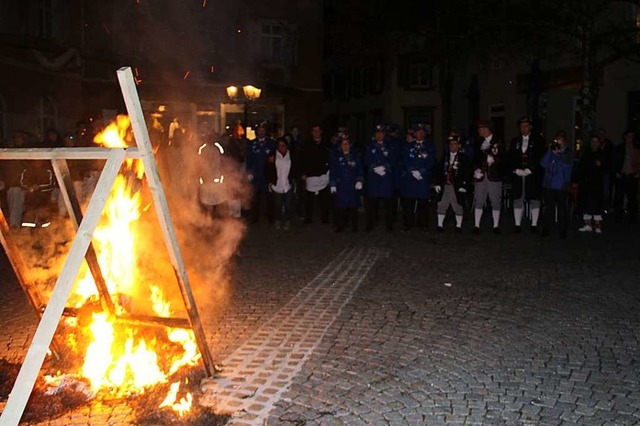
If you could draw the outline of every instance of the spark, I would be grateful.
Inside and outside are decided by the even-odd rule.
[[[206,6],[207,0],[203,0],[202,7],[205,8]]]
[[[224,154],[224,150],[220,143],[216,142],[213,144],[217,147],[220,152],[220,154]]]
[[[188,69],[183,78],[183,80],[186,80],[188,77],[190,73],[190,72]]]
[[[135,67],[134,68],[135,77],[138,77],[139,75],[138,69],[139,68]]]
[[[198,150],[198,155],[201,155],[202,151],[207,145],[206,142],[205,144],[201,145]]]
[[[211,65],[211,71],[209,72],[214,73],[215,69],[215,66],[213,65]]]
[[[110,32],[108,27],[106,23],[103,22],[103,27],[108,35],[110,35]]]

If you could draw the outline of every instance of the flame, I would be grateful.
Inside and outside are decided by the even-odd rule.
[[[169,382],[169,378],[183,367],[196,365],[201,358],[192,330],[165,327],[166,339],[175,345],[176,353],[183,351],[167,360],[167,351],[158,346],[157,336],[147,339],[137,334],[135,330],[119,323],[106,313],[98,312],[92,314],[91,322],[86,331],[90,336],[80,373],[89,380],[93,393],[106,389],[120,395],[143,393],[150,386]],[[136,248],[140,243],[141,234],[137,226],[143,212],[150,206],[143,207],[140,185],[137,179],[141,179],[141,161],[128,161],[123,171],[118,175],[99,224],[94,234],[94,245],[104,278],[118,315],[131,311],[130,301],[144,288],[148,288],[151,307],[158,317],[170,317],[173,313],[170,304],[160,286],[145,282],[137,267]],[[94,142],[110,147],[126,147],[130,122],[127,116],[119,115],[116,121],[95,137]],[[74,305],[79,308],[90,298],[99,295],[86,263],[74,288]],[[160,407],[169,406],[181,416],[191,408],[192,396],[188,394],[176,402],[180,382],[172,383],[170,393]],[[159,354],[163,354],[164,360],[159,360]]]
[[[191,393],[187,393],[185,397],[181,398],[179,402],[176,402],[177,396],[180,386],[180,381],[171,384],[169,393],[163,402],[159,406],[159,408],[167,407],[171,407],[181,417],[190,410],[192,403],[193,398]]]

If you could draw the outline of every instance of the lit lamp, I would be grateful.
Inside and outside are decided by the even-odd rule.
[[[244,85],[242,89],[244,97],[243,103],[244,105],[244,109],[243,113],[244,117],[245,136],[248,125],[249,103],[256,101],[260,96],[262,90],[252,85]],[[226,92],[231,101],[237,101],[239,96],[239,87],[231,85],[226,88]]]

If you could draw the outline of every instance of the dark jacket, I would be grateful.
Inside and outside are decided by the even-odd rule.
[[[614,147],[613,158],[613,173],[621,173],[624,165],[626,154],[627,156],[626,144],[622,143]],[[640,147],[636,143],[631,151],[632,161],[632,168],[633,174],[640,173]]]
[[[340,209],[355,208],[359,206],[359,195],[360,191],[355,189],[356,182],[363,183],[363,168],[361,158],[359,154],[352,151],[346,154],[341,151],[332,153],[330,164],[330,186],[336,188],[335,203],[336,208]]]
[[[250,142],[247,150],[246,161],[246,166],[247,170],[253,177],[252,183],[254,188],[259,191],[267,191],[267,183],[264,177],[264,166],[267,157],[272,154],[275,149],[275,144],[271,139],[267,138],[261,141],[256,138]]]
[[[392,197],[395,185],[395,179],[398,162],[397,157],[397,151],[389,140],[385,140],[380,146],[374,139],[370,144],[365,153],[365,161],[367,172],[367,196],[375,198],[388,198]],[[378,174],[373,170],[377,167],[384,167],[384,176]]]
[[[528,146],[524,154],[522,151],[522,136],[512,139],[508,155],[508,171],[509,177],[512,183],[511,195],[512,199],[519,199],[523,197],[523,188],[521,178],[514,173],[516,169],[529,169],[532,173],[525,177],[524,190],[524,198],[530,200],[539,200],[542,195],[542,170],[540,163],[546,151],[546,146],[544,140],[538,136],[530,134]]]
[[[596,150],[590,150],[584,151],[582,156],[574,172],[573,180],[577,182],[582,191],[590,192],[599,191],[603,191],[603,183],[605,175],[609,173],[610,167],[608,166],[607,157],[608,153],[600,149]]]
[[[441,200],[444,194],[444,186],[449,183],[453,184],[458,203],[462,203],[466,194],[458,191],[462,188],[468,191],[471,183],[472,176],[471,165],[470,161],[463,152],[459,150],[454,158],[453,163],[450,163],[450,152],[447,150],[444,154],[436,169],[434,180],[435,184],[443,187],[438,196],[438,201]]]
[[[401,155],[402,169],[402,186],[401,191],[403,196],[409,198],[429,199],[431,191],[431,183],[433,176],[433,171],[436,161],[436,152],[435,145],[430,141],[426,140],[421,143],[414,142],[405,145]],[[418,171],[423,179],[418,180],[413,175],[413,171]]]
[[[484,140],[479,140],[475,149],[475,153],[474,170],[480,169],[488,179],[495,182],[502,182],[506,163],[506,154],[504,144],[493,134],[490,145],[487,149],[483,150],[481,148]],[[494,161],[490,166],[487,160],[490,155],[493,157]]]
[[[301,165],[300,169],[303,176],[320,176],[326,174],[329,169],[329,161],[330,151],[326,144],[322,142],[317,143],[313,140],[309,140],[303,144],[301,150],[300,161]]]

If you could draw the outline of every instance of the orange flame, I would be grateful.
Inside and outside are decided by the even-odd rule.
[[[198,350],[193,331],[179,328],[166,328],[167,340],[182,347],[183,353],[160,364],[156,339],[146,340],[136,335],[132,329],[124,328],[106,313],[94,313],[89,328],[91,339],[85,354],[81,374],[90,381],[92,391],[97,392],[103,389],[116,389],[117,394],[143,393],[147,387],[168,382],[170,376],[186,366],[196,365],[201,357]],[[94,234],[94,243],[99,263],[110,294],[120,296],[113,299],[118,315],[130,311],[127,301],[134,299],[135,289],[148,285],[153,311],[160,317],[171,317],[172,311],[170,303],[158,285],[145,283],[137,268],[136,248],[141,237],[137,225],[144,209],[136,178],[141,179],[141,161],[127,161],[125,170],[118,175],[108,200],[99,225]],[[95,137],[94,142],[110,147],[127,147],[126,140],[130,140],[128,130],[130,122],[127,116],[119,115],[116,121]],[[85,265],[80,278],[74,288],[75,305],[80,308],[89,297],[98,295],[95,284]],[[190,409],[192,398],[191,393],[176,403],[180,382],[171,385],[171,391],[161,406],[170,406],[181,416]],[[160,365],[168,366],[166,372]]]

